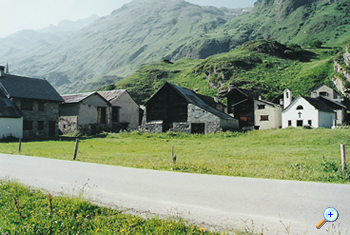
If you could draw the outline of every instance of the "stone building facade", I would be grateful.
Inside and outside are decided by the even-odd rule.
[[[138,130],[140,123],[139,111],[140,109],[139,105],[135,102],[126,90],[110,90],[112,91],[97,92],[102,96],[111,104],[112,114],[112,124],[124,130],[129,131]],[[115,126],[113,129],[116,130]]]
[[[169,131],[180,132],[184,132],[194,134],[204,134],[230,130],[234,131],[239,129],[239,122],[227,114],[215,108],[206,102],[201,98],[194,91],[168,83],[166,83],[145,105],[145,111],[143,121],[142,130],[157,133]]]
[[[59,133],[58,131],[59,105],[64,101],[58,93],[50,84],[47,80],[24,77],[5,73],[3,66],[0,66],[0,88],[7,98],[9,99],[19,108],[23,115],[23,139],[53,139],[57,138]]]
[[[106,100],[97,92],[92,92],[88,93],[83,93],[68,95],[63,95],[64,103],[60,105],[59,129],[63,134],[72,133],[79,131],[83,134],[95,134],[104,131],[111,131],[113,126],[112,125],[112,111],[110,103]]]

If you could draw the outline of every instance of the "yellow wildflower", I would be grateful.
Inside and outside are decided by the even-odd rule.
[[[100,231],[99,227],[97,230],[96,228],[96,232],[99,232]]]
[[[204,228],[200,228],[200,230],[202,233],[206,231],[205,230]]]
[[[120,231],[122,233],[126,231],[123,229]]]

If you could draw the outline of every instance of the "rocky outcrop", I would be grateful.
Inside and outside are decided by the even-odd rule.
[[[346,52],[336,58],[334,64],[334,77],[333,81],[339,91],[342,92],[345,96],[349,97],[350,95],[350,72],[348,66],[349,68],[350,62],[350,52],[349,54],[350,45],[348,45],[346,49]]]

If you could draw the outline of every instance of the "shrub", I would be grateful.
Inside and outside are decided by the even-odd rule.
[[[320,48],[321,47],[323,43],[322,42],[318,40],[315,40],[313,41],[308,44],[310,46],[308,47],[315,48]]]

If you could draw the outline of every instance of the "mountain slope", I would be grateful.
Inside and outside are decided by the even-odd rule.
[[[250,40],[267,39],[273,38],[283,43],[297,43],[302,45],[306,45],[313,40],[320,40],[325,44],[343,46],[349,42],[350,22],[350,2],[347,0],[258,0],[255,4],[254,11],[250,14],[232,20],[225,25],[219,32],[231,35],[231,41],[238,45]]]
[[[334,86],[331,81],[334,74],[333,67],[333,61],[339,49],[326,49],[301,50],[296,51],[274,40],[260,40],[246,43],[242,46],[227,53],[212,56],[206,59],[183,59],[170,63],[166,61],[144,66],[139,69],[132,75],[117,83],[117,89],[127,89],[134,99],[141,105],[150,98],[166,81],[195,90],[199,93],[211,96],[217,96],[221,97],[226,94],[230,87],[237,87],[245,91],[255,97],[261,96],[267,100],[272,100],[282,93],[284,89],[288,88],[292,90],[293,95],[309,95],[311,89],[317,85],[324,83],[330,86]]]
[[[166,59],[175,61],[185,57],[196,59],[203,59],[215,54],[229,51],[246,42],[253,40],[274,38],[283,44],[296,43],[306,46],[312,40],[317,39],[330,46],[336,45],[342,46],[349,42],[350,23],[350,3],[346,0],[258,0],[255,4],[254,10],[250,13],[242,9],[232,10],[197,6],[182,0],[150,0],[146,1],[134,0],[108,16],[100,19],[66,39],[53,45],[40,45],[40,49],[23,52],[12,51],[3,57],[2,63],[9,61],[13,73],[47,78],[60,93],[69,93],[90,90],[109,83],[116,83],[124,77],[130,75],[142,65],[158,62]]]
[[[102,18],[65,40],[41,51],[39,55],[21,55],[20,60],[18,55],[13,55],[6,58],[17,73],[41,77],[45,77],[51,82],[53,78],[52,74],[60,76],[59,80],[70,80],[62,86],[53,85],[62,93],[90,89],[92,86],[83,86],[89,83],[96,84],[101,84],[118,81],[119,77],[131,74],[142,64],[159,61],[164,58],[177,59],[184,57],[203,58],[216,53],[229,50],[226,38],[206,39],[204,35],[218,27],[242,12],[242,10],[236,10],[220,9],[212,7],[202,7],[180,0],[167,1],[163,0],[140,1],[135,0],[115,11],[109,16]]]

